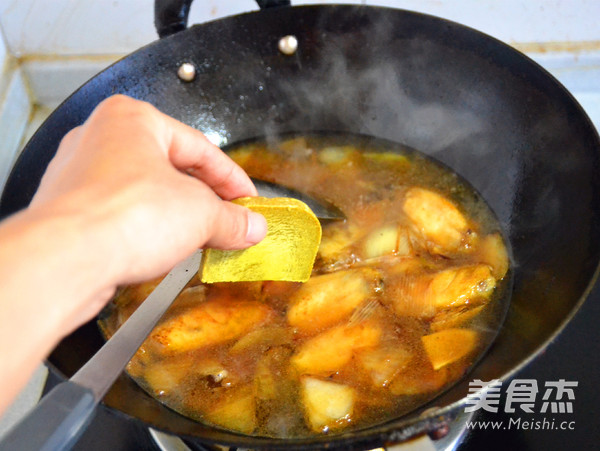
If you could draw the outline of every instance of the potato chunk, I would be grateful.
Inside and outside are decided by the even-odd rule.
[[[317,255],[317,260],[316,264],[320,267],[328,271],[332,271],[345,268],[355,262],[356,258],[354,251],[353,244],[364,235],[364,231],[356,225],[341,222],[328,225],[323,228],[321,241]]]
[[[179,352],[187,351],[221,343],[240,337],[272,316],[271,308],[259,302],[249,301],[237,301],[230,299],[215,299],[197,305],[182,312],[176,316],[170,318],[158,325],[150,335],[149,340],[161,346],[163,350],[167,350]]]
[[[160,396],[168,394],[177,389],[181,382],[190,371],[191,362],[180,359],[168,362],[163,362],[159,365],[150,365],[143,374],[143,378],[155,395]]]
[[[350,387],[329,381],[325,381],[310,377],[304,377],[302,380],[302,398],[309,425],[315,432],[325,432],[339,424],[349,421],[352,414],[355,401],[355,391]]]
[[[352,157],[356,155],[356,149],[351,146],[330,146],[322,149],[318,154],[318,160],[322,163],[331,166],[341,165],[349,163],[351,161]]]
[[[386,255],[391,255],[406,256],[410,254],[411,250],[410,241],[407,229],[396,224],[388,224],[377,229],[368,234],[364,241],[362,257],[368,259],[377,258]]]
[[[361,269],[346,270],[313,277],[291,296],[287,317],[288,323],[300,331],[311,332],[333,325],[350,316],[353,311],[370,296],[375,294],[376,282],[379,274],[371,268],[359,268]]]
[[[298,372],[306,374],[321,375],[331,374],[340,370],[350,361],[354,352],[358,349],[377,345],[381,335],[381,330],[372,323],[365,322],[354,326],[341,325],[333,328],[304,342],[292,358],[290,363]]]
[[[412,367],[405,371],[399,373],[392,381],[389,386],[389,389],[392,394],[397,396],[402,395],[406,395],[410,396],[433,392],[442,388],[449,380],[449,376],[448,367],[444,367],[436,371],[431,366],[430,362],[415,362]]]
[[[270,362],[263,360],[258,362],[255,373],[254,386],[256,398],[260,400],[267,400],[276,398],[277,394],[277,383],[276,376],[268,364]]]
[[[229,372],[224,367],[221,363],[213,359],[200,360],[200,361],[185,354],[181,354],[173,358],[160,362],[160,364],[148,365],[143,374],[143,378],[155,394],[159,396],[170,395],[177,392],[185,379],[191,376],[195,378],[202,377],[210,378],[214,382],[221,382],[229,376]]]
[[[413,187],[407,191],[403,206],[403,210],[413,224],[415,228],[428,242],[428,246],[432,252],[440,254],[456,252],[465,239],[468,229],[468,223],[464,216],[452,202],[439,194],[429,190],[417,187]]]
[[[254,392],[257,399],[263,401],[271,400],[290,395],[288,393],[291,381],[288,377],[287,366],[289,363],[289,358],[292,352],[287,346],[273,347],[263,354],[257,363],[254,375]],[[293,379],[293,383],[294,391],[297,386],[297,380]]]
[[[437,370],[462,358],[470,353],[475,349],[477,342],[477,332],[469,329],[447,329],[428,335],[422,337],[422,343],[434,369]]]
[[[255,400],[252,391],[247,389],[241,389],[228,394],[226,398],[218,402],[205,413],[205,418],[212,423],[232,430],[248,434],[253,432],[256,427],[257,423],[255,411]]]
[[[276,346],[282,345],[290,342],[292,338],[292,332],[287,328],[280,326],[266,325],[256,329],[243,336],[229,349],[229,354],[234,355],[249,352],[256,351],[257,348],[266,349]]]

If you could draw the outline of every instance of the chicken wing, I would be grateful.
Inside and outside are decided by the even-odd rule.
[[[436,192],[418,187],[412,187],[406,193],[403,205],[403,210],[412,223],[416,232],[422,236],[426,242],[426,246],[431,252],[444,255],[458,250],[468,237],[469,226],[465,217],[456,206],[449,200]]]

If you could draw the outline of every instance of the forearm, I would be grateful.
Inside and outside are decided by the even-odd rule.
[[[49,214],[45,211],[32,211],[26,210],[5,221],[0,227],[0,352],[2,362],[0,384],[4,387],[0,401],[1,413],[24,385],[34,370],[61,338],[83,321],[94,315],[111,296],[113,275],[109,266],[110,256],[102,255],[110,250],[98,240],[102,239],[93,224],[84,224],[85,218],[67,214],[59,215]]]
[[[0,398],[0,414],[28,379],[33,370],[63,336],[95,316],[111,296],[118,284],[129,284],[151,279],[167,272],[177,263],[200,247],[207,245],[223,249],[241,249],[257,243],[267,234],[265,218],[227,200],[256,195],[256,190],[246,173],[198,131],[162,114],[151,105],[121,96],[115,96],[102,102],[83,125],[72,130],[64,137],[55,156],[48,167],[30,207],[0,225],[0,384],[3,388]]]

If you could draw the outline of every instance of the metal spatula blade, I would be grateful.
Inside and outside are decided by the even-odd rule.
[[[343,220],[345,217],[341,211],[332,204],[329,203],[322,200],[318,200],[299,191],[277,184],[272,183],[257,179],[251,178],[258,191],[260,196],[272,198],[275,197],[289,197],[297,199],[306,203],[319,220]]]

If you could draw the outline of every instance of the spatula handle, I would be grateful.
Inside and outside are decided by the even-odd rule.
[[[7,451],[40,450],[46,451],[65,450],[71,449],[94,416],[97,404],[91,390],[70,381],[66,381],[58,385],[47,394],[33,410],[4,437],[0,443],[0,450]]]

